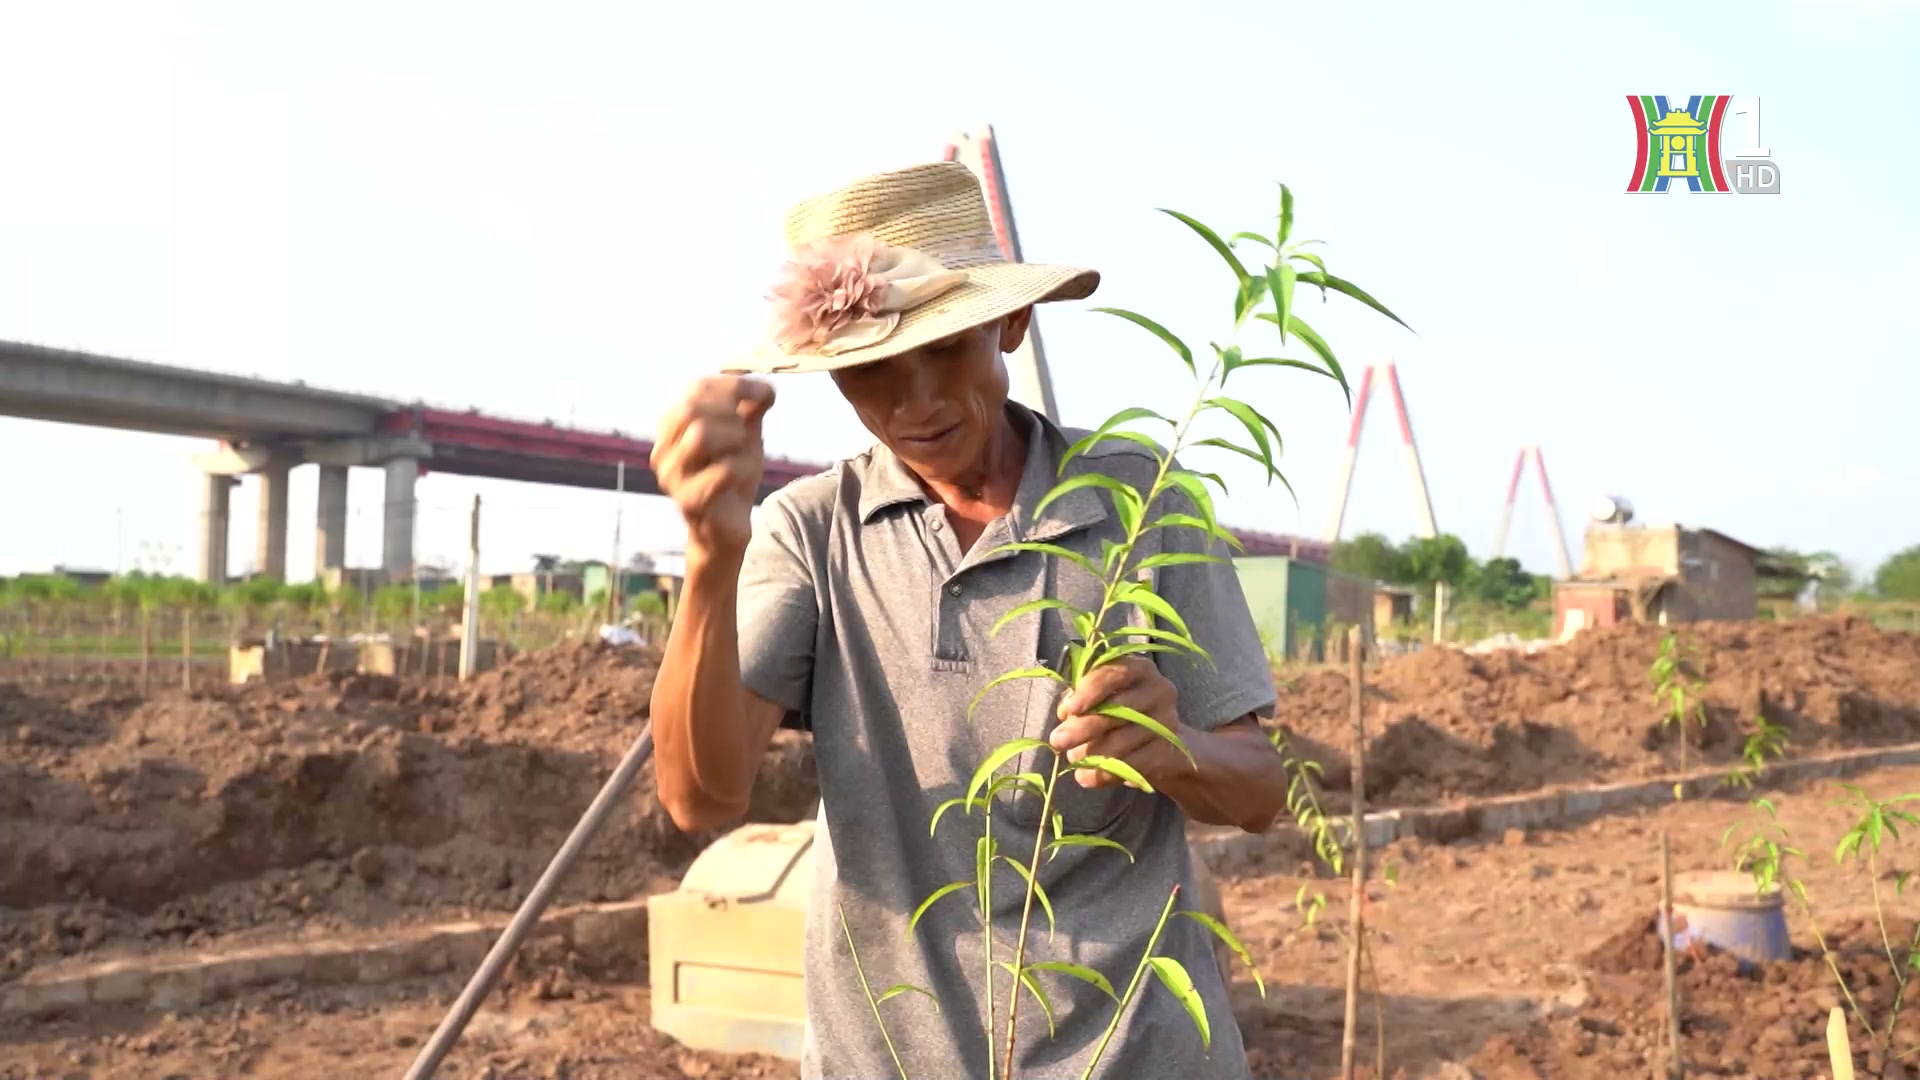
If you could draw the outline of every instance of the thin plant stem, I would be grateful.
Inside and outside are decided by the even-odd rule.
[[[1792,890],[1800,902],[1802,912],[1827,964],[1849,1007],[1869,1037],[1873,1036],[1874,1028],[1855,998],[1822,931],[1802,887]]]
[[[987,1021],[985,1030],[988,1080],[995,1080],[995,1057],[993,1043],[993,1033],[995,1026],[995,1009],[992,988],[994,969],[994,942],[991,883],[993,866],[991,816],[992,800],[989,796],[984,807],[985,833],[989,847],[982,874],[981,890],[982,919],[985,961],[984,968]],[[1016,967],[1014,986],[1017,993],[1019,981]]]
[[[883,1039],[895,1066],[902,1080],[910,1080],[887,1030],[885,1023],[858,956],[856,947],[844,911],[844,904],[838,907],[839,917],[863,992],[869,1004]]]
[[[1867,851],[1870,884],[1876,921],[1886,954],[1897,982],[1904,988],[1905,980],[1902,976],[1900,963],[1895,954],[1891,943],[1882,902],[1877,865],[1877,847],[1870,844]]]
[[[1890,1015],[1886,1031],[1885,1050],[1891,1051],[1893,1033],[1901,1017],[1907,990],[1913,981],[1912,977],[1905,975],[1897,963],[1894,968],[1898,983],[1890,1010]],[[1917,922],[1911,939],[1908,944],[1909,957],[1920,950],[1920,922]]]
[[[1017,1040],[1016,1026],[1022,980],[1020,974],[1024,960],[1031,912],[1046,834],[1046,827],[1052,807],[1055,790],[1061,771],[1063,756],[1055,753],[1052,768],[1044,793],[1039,824],[1036,829],[1013,964],[1013,977],[1009,992],[1003,1073],[1010,1080],[1014,1075],[1014,1058]],[[989,1010],[993,1006],[989,984]]]
[[[1142,502],[1141,511],[1127,533],[1123,546],[1128,556],[1117,560],[1105,585],[1100,606],[1090,626],[1094,627],[1086,646],[1072,666],[1070,689],[1080,686],[1097,652],[1111,637],[1101,628],[1114,604],[1118,587],[1129,578],[1128,558],[1148,520],[1147,512],[1165,489],[1167,474],[1219,370],[1217,365],[1204,382],[1192,406],[1176,429],[1170,447],[1160,460],[1154,482]],[[1003,1071],[1008,1080],[1013,1078],[1021,984],[1031,913],[1038,885],[1047,824],[1062,771],[1063,756],[1056,752],[1043,797],[1041,815],[1028,868],[1009,996]],[[989,983],[989,1010],[992,1002]]]
[[[1371,984],[1375,1018],[1376,1054],[1376,1079],[1383,1080],[1388,1075],[1385,1068],[1386,1050],[1383,998],[1376,961],[1363,936],[1361,944],[1362,955]]]
[[[1083,1072],[1081,1080],[1090,1080],[1129,1005],[1133,1000],[1141,983],[1158,942],[1169,919],[1181,887],[1174,886],[1125,993],[1116,1007],[1114,1015]]]

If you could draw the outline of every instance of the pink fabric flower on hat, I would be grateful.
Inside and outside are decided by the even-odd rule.
[[[856,321],[882,314],[879,305],[889,283],[873,272],[874,262],[886,249],[870,235],[825,238],[801,245],[783,268],[782,275],[772,290],[774,338],[783,350],[817,349],[827,344],[839,330]]]

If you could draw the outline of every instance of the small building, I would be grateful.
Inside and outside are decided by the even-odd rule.
[[[561,570],[557,571],[532,571],[492,575],[487,583],[489,588],[509,588],[521,595],[527,610],[536,610],[545,596],[551,593],[567,593],[577,598],[583,597],[583,575],[579,572]]]
[[[1554,583],[1554,635],[1561,638],[1580,628],[1630,622],[1667,623],[1754,618],[1757,610],[1758,578],[1782,572],[1765,552],[1714,530],[1670,525],[1627,525],[1593,524],[1587,529],[1580,573],[1572,580]]]
[[[1376,629],[1411,624],[1413,620],[1414,604],[1414,593],[1410,589],[1381,585],[1374,588],[1374,625]]]
[[[1369,580],[1338,572],[1316,563],[1279,556],[1247,556],[1233,560],[1256,625],[1271,657],[1310,660],[1325,660],[1327,638],[1355,625],[1361,627],[1364,640],[1372,642],[1375,624],[1375,584]]]

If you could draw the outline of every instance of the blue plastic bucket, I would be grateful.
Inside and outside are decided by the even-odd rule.
[[[1790,959],[1791,951],[1783,894],[1777,884],[1757,893],[1754,880],[1749,873],[1733,871],[1697,871],[1676,875],[1674,882],[1674,913],[1678,931],[1672,935],[1674,947],[1680,951],[1696,940],[1713,946],[1738,958],[1742,966]],[[1666,930],[1664,915],[1657,921],[1662,933]]]

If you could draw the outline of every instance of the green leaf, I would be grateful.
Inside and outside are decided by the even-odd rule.
[[[1096,312],[1113,315],[1131,322],[1147,330],[1152,333],[1177,353],[1192,373],[1197,374],[1190,348],[1176,336],[1157,323],[1143,315],[1122,309],[1101,307],[1090,309]]]
[[[1263,366],[1278,366],[1294,368],[1330,378],[1337,382],[1342,382],[1341,378],[1329,370],[1313,363],[1293,358],[1263,357],[1245,360],[1242,367]],[[1349,407],[1351,403],[1349,395]]]
[[[1319,256],[1309,252],[1295,251],[1288,252],[1287,257],[1307,262],[1315,267],[1324,274],[1326,270],[1325,261]]]
[[[1176,610],[1149,587],[1141,583],[1130,581],[1119,584],[1114,591],[1115,603],[1129,603],[1137,605],[1152,615],[1165,621],[1183,634],[1192,634],[1184,620]]]
[[[982,922],[987,925],[990,933],[991,924],[988,900],[992,861],[997,851],[997,846],[990,835],[983,835],[976,840],[976,878],[974,882]]]
[[[1229,561],[1210,554],[1169,552],[1150,556],[1139,563],[1136,568],[1144,570],[1162,566],[1204,563],[1224,563]]]
[[[1125,529],[1131,533],[1143,509],[1143,501],[1138,491],[1121,480],[1105,474],[1089,472],[1075,475],[1058,484],[1044,496],[1033,512],[1035,518],[1053,501],[1071,492],[1087,488],[1099,488],[1107,491],[1112,498],[1116,513]]]
[[[1252,437],[1260,452],[1260,458],[1271,478],[1277,471],[1273,463],[1273,449],[1268,436],[1266,424],[1256,411],[1245,403],[1228,397],[1214,397],[1205,402],[1205,406],[1224,410],[1241,422]]]
[[[1179,962],[1169,957],[1155,956],[1149,959],[1149,963],[1162,984],[1178,999],[1193,1021],[1200,1035],[1204,1051],[1210,1048],[1210,1029],[1204,1005],[1187,972]]]
[[[1221,375],[1222,383],[1237,368],[1241,365],[1243,351],[1237,346],[1229,346],[1224,348],[1215,343],[1210,343],[1221,363]]]
[[[1283,262],[1278,265],[1268,267],[1269,293],[1274,299],[1276,319],[1274,324],[1279,328],[1282,345],[1286,344],[1287,320],[1291,309],[1297,272],[1291,264]]]
[[[1011,681],[1033,678],[1049,678],[1064,685],[1067,681],[1063,676],[1049,668],[1042,666],[1038,666],[1009,671],[994,678],[976,693],[969,705],[968,714],[970,716],[984,696],[995,687]]]
[[[1070,446],[1059,462],[1056,475],[1062,474],[1070,461],[1104,438],[1111,437],[1129,438],[1146,446],[1158,457],[1160,450],[1159,444],[1143,433],[1117,430],[1121,425],[1144,419],[1156,419],[1176,429],[1178,425],[1173,421],[1149,409],[1135,407],[1122,410],[1110,417],[1098,428]]]
[[[1115,662],[1128,656],[1156,653],[1166,653],[1177,654],[1184,651],[1176,646],[1150,642],[1134,642],[1114,646],[1102,652],[1088,670],[1093,670]]]
[[[967,793],[968,798],[975,798],[995,770],[1013,758],[1030,750],[1046,748],[1048,744],[1042,740],[1034,738],[1016,738],[995,748],[976,770],[971,779]]]
[[[1234,273],[1237,282],[1244,283],[1249,277],[1248,272],[1229,246],[1210,228],[1191,217],[1180,212],[1162,208],[1161,211],[1179,220],[1203,238],[1227,263]]]
[[[1154,640],[1168,642],[1182,650],[1200,656],[1211,665],[1213,661],[1209,653],[1186,635],[1179,632],[1158,627],[1143,627],[1130,625],[1117,632],[1117,635],[1138,635]]]
[[[1079,614],[1084,614],[1081,609],[1056,598],[1042,598],[1021,603],[1003,615],[990,629],[990,636],[994,636],[1008,623],[1023,616],[1046,610],[1063,610]]]
[[[1021,787],[1039,797],[1045,797],[1045,778],[1036,772],[1027,772],[997,777],[987,785],[984,798],[990,799],[1009,787]]]
[[[1061,848],[1074,847],[1096,847],[1117,850],[1126,855],[1130,862],[1136,861],[1128,848],[1106,837],[1080,834],[1057,835],[1056,839],[1047,844],[1047,848],[1051,853]]]
[[[1032,973],[1032,964],[1026,970],[1016,971],[1011,963],[997,960],[996,965],[1014,975],[1033,995],[1039,1003],[1048,1021],[1050,1037],[1055,1034],[1055,1021],[1053,1009],[1044,989]]]
[[[1069,561],[1089,574],[1096,577],[1100,576],[1099,570],[1090,558],[1084,554],[1056,544],[1040,542],[1022,541],[1001,545],[988,552],[988,557],[1005,552],[1029,552],[1049,555]]]
[[[884,1003],[892,998],[909,992],[923,995],[932,1001],[937,1014],[939,1010],[939,1001],[929,990],[909,984],[896,984],[883,992],[876,998],[876,1004]]]
[[[1045,961],[1029,965],[1028,970],[1034,972],[1043,971],[1056,973],[1072,977],[1095,987],[1112,999],[1117,1000],[1117,994],[1107,978],[1092,968],[1077,964],[1057,961]]]
[[[1211,495],[1202,479],[1196,474],[1183,470],[1169,470],[1166,475],[1166,482],[1172,486],[1178,488],[1194,505],[1202,519],[1210,523],[1210,529],[1217,528],[1218,522]],[[1147,568],[1144,561],[1137,569]]]
[[[1234,234],[1228,239],[1231,246],[1242,240],[1259,243],[1271,249],[1275,247],[1273,239],[1258,234],[1246,231],[1241,231]]]
[[[967,881],[958,881],[943,886],[925,898],[912,914],[907,931],[907,936],[910,937],[917,924],[929,908],[940,899],[954,892],[967,887],[974,883]]]
[[[1268,284],[1265,275],[1251,276],[1242,282],[1236,291],[1234,307],[1234,327],[1238,328],[1244,321],[1247,315],[1256,309],[1267,292]]]
[[[1103,577],[1111,576],[1117,561],[1128,553],[1128,546],[1108,539],[1102,539],[1102,551]]]
[[[1321,335],[1300,318],[1290,314],[1288,318],[1288,329],[1303,341],[1318,355],[1340,384],[1347,397],[1347,403],[1351,408],[1351,391],[1343,370],[1330,347]]]
[[[1411,327],[1396,315],[1356,285],[1348,281],[1320,271],[1302,271],[1297,276],[1299,281],[1339,292],[1361,302],[1411,331]]]
[[[1040,903],[1046,915],[1049,926],[1049,937],[1053,934],[1055,926],[1055,917],[1051,902],[1044,888],[1031,873],[1026,865],[1010,857],[1000,856],[1001,860],[1014,868],[1027,883]]]
[[[1234,549],[1244,553],[1244,547],[1231,532],[1217,525],[1211,525],[1207,522],[1190,514],[1175,512],[1164,514],[1147,525],[1143,532],[1157,528],[1186,527],[1199,529],[1221,540]]]
[[[1158,720],[1129,707],[1108,702],[1094,709],[1095,713],[1141,726],[1175,747],[1193,764],[1193,759],[1191,753],[1179,737]]]
[[[1280,214],[1276,248],[1284,248],[1290,236],[1294,219],[1294,199],[1290,190],[1283,182],[1280,186]]]
[[[929,832],[930,836],[934,834],[939,820],[947,810],[955,806],[963,806],[969,814],[974,807],[987,805],[985,799],[961,797],[955,797],[942,802],[936,809],[932,816]]]
[[[1227,945],[1250,970],[1261,996],[1265,996],[1264,983],[1258,967],[1247,948],[1239,940],[1224,924],[1209,914],[1191,910],[1181,910],[1178,914],[1189,918],[1205,927]]]
[[[1077,769],[1091,769],[1107,773],[1138,788],[1145,793],[1153,793],[1153,787],[1133,766],[1121,760],[1101,755],[1087,755],[1072,765]]]

